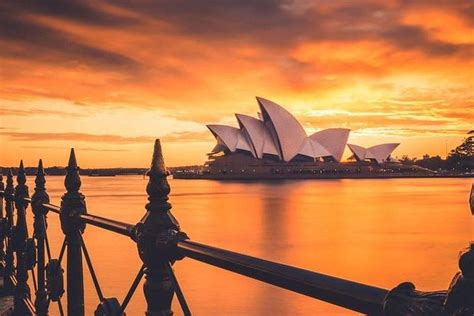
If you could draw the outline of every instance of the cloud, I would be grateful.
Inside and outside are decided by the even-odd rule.
[[[316,1],[294,0],[213,0],[100,1],[19,0],[0,2],[0,101],[18,106],[0,106],[0,113],[8,116],[8,125],[21,127],[17,134],[1,134],[7,142],[83,141],[99,148],[105,143],[126,144],[151,142],[152,136],[127,136],[154,134],[143,129],[143,116],[152,117],[154,113],[187,122],[233,124],[233,112],[256,115],[255,95],[261,95],[285,106],[310,128],[347,126],[359,131],[369,129],[389,134],[420,135],[422,127],[438,135],[460,133],[472,122],[473,79],[473,39],[465,36],[473,33],[474,4],[469,1],[456,0],[422,1],[395,0],[391,1],[353,0]],[[103,129],[105,135],[84,115],[77,121],[60,106],[66,103],[89,116],[105,108],[127,109],[132,115],[125,118],[119,115],[106,118],[109,126],[128,126],[124,131]],[[205,142],[213,140],[206,132],[170,134],[171,129],[162,128],[158,119],[154,128],[166,138],[188,148],[195,142],[195,152],[200,152]],[[59,126],[43,126],[39,118],[50,116],[65,117]],[[342,114],[312,117],[308,112],[338,109]],[[31,115],[30,126],[21,124]],[[45,133],[30,133],[37,130]]]
[[[195,142],[193,143],[201,142],[205,142],[212,141],[213,139],[212,135],[207,131],[203,132],[185,132],[173,133],[160,138],[163,141],[170,142],[168,143],[183,142]]]
[[[18,132],[0,132],[0,136],[1,135],[7,136],[14,141],[45,141],[49,142],[60,141],[75,141],[99,143],[133,144],[140,143],[148,143],[153,142],[154,138],[146,136],[133,137],[129,137],[117,135],[101,135],[82,133],[40,133]]]
[[[0,108],[0,115],[3,116],[43,116],[47,115],[64,116],[84,116],[84,114],[76,113],[69,112],[65,111],[50,109],[52,110],[32,109],[16,109],[8,108],[4,107],[6,108]]]
[[[417,26],[407,25],[399,25],[381,32],[381,36],[393,44],[402,49],[419,49],[427,55],[440,56],[447,56],[455,54],[463,54],[466,56],[471,56],[474,51],[474,45],[468,44],[457,44],[430,39],[428,34],[421,28]]]
[[[149,1],[116,1],[102,4],[88,1],[69,1],[65,3],[54,0],[42,1],[15,1],[2,3],[0,9],[0,40],[4,42],[0,55],[6,58],[16,58],[68,65],[85,65],[108,68],[126,74],[134,73],[139,68],[147,68],[140,59],[136,49],[152,49],[161,63],[165,62],[159,50],[166,52],[169,48],[159,45],[160,35],[167,34],[200,41],[208,46],[253,45],[262,47],[267,55],[276,54],[285,54],[295,46],[304,42],[337,41],[356,43],[362,40],[382,41],[404,50],[418,50],[426,55],[445,56],[463,53],[466,57],[474,51],[471,44],[459,44],[431,39],[428,33],[419,25],[406,25],[401,22],[402,13],[410,7],[403,2],[397,7],[365,1],[334,1],[329,4],[322,2],[304,6],[297,1],[273,0],[226,0],[222,1],[208,0],[201,1],[173,0]],[[141,44],[148,46],[121,47],[120,51],[105,48],[99,38],[91,42],[89,31],[97,36],[117,30],[124,38],[135,37],[135,42],[140,42],[146,35],[149,39]],[[76,27],[72,27],[71,23],[84,27],[82,32]],[[181,55],[189,56],[188,51],[181,51]],[[192,54],[201,54],[197,49]],[[450,6],[444,2],[443,7]]]
[[[130,144],[151,143],[157,138],[155,137],[144,136],[130,137],[115,135],[99,134],[77,133],[41,133],[19,132],[0,132],[0,134],[8,137],[14,141],[21,141],[25,142],[32,141],[45,141],[49,142],[62,141],[71,141],[96,143],[119,144]],[[158,138],[164,141],[173,142],[200,142],[212,140],[214,138],[207,132],[180,132],[178,133],[172,133]]]
[[[42,1],[26,0],[19,0],[3,4],[3,10],[9,9],[10,13],[28,15],[38,15],[58,18],[70,20],[80,23],[115,26],[126,25],[132,25],[138,23],[138,19],[131,16],[123,14],[123,12],[107,12],[107,7],[100,4],[85,0],[70,0],[66,3],[59,0],[46,0]]]
[[[69,66],[85,64],[90,66],[109,67],[121,67],[135,70],[141,65],[131,57],[101,48],[91,43],[86,43],[68,33],[39,22],[35,22],[31,15],[25,14],[22,9],[29,10],[33,14],[32,10],[25,2],[21,5],[15,2],[4,2],[0,7],[0,40],[9,45],[2,45],[2,50],[0,50],[0,56],[7,58],[33,60],[44,62],[56,63],[60,62],[65,66]],[[73,9],[64,10],[64,11],[49,9],[50,14],[67,12],[72,13]],[[69,8],[69,6],[56,3],[57,7]],[[47,6],[43,4],[36,7],[46,8]]]
[[[183,36],[188,36],[210,41],[221,42],[249,43],[263,46],[276,52],[285,50],[304,41],[335,41],[356,42],[367,39],[385,41],[404,49],[419,50],[428,55],[450,55],[462,52],[467,54],[472,52],[472,45],[461,45],[432,39],[421,27],[414,25],[405,25],[399,20],[406,10],[411,7],[402,1],[397,6],[369,1],[348,1],[316,2],[312,5],[302,6],[299,1],[276,0],[226,0],[222,1],[206,0],[197,2],[184,0],[164,0],[160,1],[117,2],[123,8],[160,21],[165,21],[171,30]],[[449,7],[449,3],[442,3],[441,8]],[[437,8],[438,4],[434,3],[429,8]],[[455,3],[451,6],[456,8],[460,6]]]
[[[110,148],[103,148],[83,147],[74,147],[75,150],[87,151],[98,152],[126,152],[130,151],[129,149],[121,148],[114,148],[116,149]],[[62,149],[60,150],[66,149],[70,149],[70,147],[58,146],[21,146],[22,148],[37,149]]]

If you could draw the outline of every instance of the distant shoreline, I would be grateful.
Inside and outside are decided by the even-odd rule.
[[[474,174],[454,173],[448,173],[444,170],[440,171],[443,173],[421,174],[336,174],[332,175],[322,174],[292,174],[246,175],[232,174],[212,175],[188,173],[176,173],[177,170],[193,169],[199,166],[188,166],[184,167],[172,167],[168,168],[175,179],[191,179],[228,180],[252,180],[295,179],[379,179],[402,178],[474,178]],[[80,169],[81,176],[98,177],[106,177],[136,175],[144,176],[149,168],[89,168],[85,169]],[[66,176],[66,169],[62,167],[53,167],[44,169],[47,176]],[[36,168],[28,167],[26,170],[26,176],[35,176],[36,172]],[[4,178],[10,167],[0,167]],[[11,168],[15,176],[18,168]]]
[[[439,175],[406,175],[408,174],[400,175],[338,175],[330,176],[326,175],[324,176],[320,175],[316,176],[308,175],[300,175],[296,176],[286,175],[278,175],[254,177],[249,177],[234,175],[236,176],[219,176],[193,175],[187,174],[189,175],[173,175],[173,179],[196,180],[221,180],[256,181],[281,180],[325,180],[348,179],[398,179],[421,178],[431,178],[435,179],[440,178],[474,178],[474,174],[461,174]]]

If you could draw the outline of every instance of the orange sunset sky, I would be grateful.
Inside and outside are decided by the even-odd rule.
[[[262,96],[284,106],[298,118],[308,133],[331,127],[345,127],[353,130],[348,142],[363,145],[372,145],[382,142],[402,142],[393,156],[445,155],[446,150],[456,146],[473,126],[473,108],[474,2],[465,0],[419,1],[370,1],[366,0],[324,1],[223,0],[107,1],[17,1],[0,2],[0,166],[17,165],[22,158],[27,166],[34,166],[41,157],[46,166],[66,165],[69,147],[75,147],[80,167],[143,167],[149,164],[154,138],[161,138],[168,166],[203,163],[215,141],[204,125],[210,123],[236,124],[233,112],[255,115],[258,107],[254,96]]]

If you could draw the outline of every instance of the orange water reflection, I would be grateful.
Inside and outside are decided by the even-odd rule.
[[[391,288],[406,280],[413,281],[420,290],[445,289],[457,269],[457,252],[473,239],[473,222],[466,202],[472,179],[387,179],[383,180],[354,180],[284,181],[268,183],[171,180],[173,212],[183,228],[193,240],[300,267],[385,288]],[[177,275],[192,311],[197,315],[221,314],[226,315],[294,315],[298,314],[351,315],[349,311],[187,259],[174,265]],[[88,226],[85,233],[85,239],[105,296],[123,299],[141,264],[134,243],[128,238]],[[146,180],[139,176],[110,177],[83,177],[82,192],[86,195],[88,212],[135,224],[144,213]],[[56,214],[50,214],[48,232],[53,251],[57,256],[63,237]],[[63,177],[47,177],[47,186],[52,202],[57,204],[63,191]],[[98,300],[84,263],[86,277],[86,314],[92,315]],[[127,309],[128,315],[142,315],[145,305],[141,286]],[[31,193],[35,185],[31,176],[28,181]],[[179,305],[173,304],[176,314],[180,314]],[[54,306],[50,315],[58,314]]]

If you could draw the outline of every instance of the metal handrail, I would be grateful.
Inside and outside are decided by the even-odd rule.
[[[5,191],[0,177],[0,198],[7,201],[7,218],[3,216],[3,202],[0,209],[2,220],[6,219],[7,229],[11,230],[13,226],[13,209],[17,209],[17,224],[15,230],[15,240],[21,241],[24,250],[15,248],[18,268],[13,270],[13,234],[8,234],[8,244],[6,256],[9,288],[15,288],[15,306],[23,313],[46,315],[50,303],[46,287],[48,280],[45,280],[45,248],[52,267],[50,271],[54,297],[61,311],[62,281],[62,269],[60,264],[67,244],[67,276],[67,287],[68,315],[84,315],[84,295],[82,253],[85,257],[100,300],[96,313],[106,315],[123,313],[139,282],[145,274],[146,280],[143,288],[147,305],[147,314],[171,313],[171,302],[175,292],[185,315],[190,315],[190,311],[172,268],[175,261],[186,257],[351,310],[372,315],[439,314],[448,315],[474,311],[474,306],[467,302],[472,301],[472,278],[464,277],[471,274],[474,261],[474,242],[460,254],[459,265],[461,271],[455,276],[448,291],[423,292],[416,290],[412,283],[405,282],[390,290],[363,284],[211,246],[189,240],[170,211],[172,205],[168,203],[169,186],[160,143],[156,140],[152,162],[148,175],[146,213],[139,222],[135,225],[87,213],[84,197],[79,191],[81,185],[76,158],[72,148],[65,181],[66,192],[61,199],[61,206],[51,204],[46,190],[43,166],[40,159],[35,182],[35,194],[29,199],[23,162],[21,162],[17,178],[18,186],[13,187],[13,173],[9,171]],[[140,258],[144,262],[121,305],[116,298],[106,298],[101,290],[82,236],[86,223],[128,237],[136,242]],[[51,259],[46,229],[46,210],[60,215],[61,227],[65,236],[59,259]],[[38,289],[34,306],[29,298],[28,271],[32,269],[34,242],[28,235],[25,212],[30,202],[34,215],[34,237],[37,241],[37,261]],[[474,184],[470,198],[471,209],[474,213]]]
[[[90,214],[81,214],[79,217],[86,223],[101,228],[123,235],[133,238],[134,236],[133,232],[135,228],[135,225],[133,225],[110,219],[103,217],[97,216]]]
[[[133,238],[134,235],[133,232],[135,228],[135,225],[130,224],[115,220],[87,213],[78,216],[86,223],[107,230],[115,232],[119,234],[127,236]],[[42,203],[42,206],[56,214],[61,214],[61,207],[50,203]],[[31,202],[31,198],[24,198],[24,201]]]
[[[188,240],[178,242],[177,246],[181,253],[187,257],[243,275],[295,292],[359,312],[374,315],[381,314],[384,300],[387,294],[388,290],[342,279],[262,259],[206,245]]]
[[[180,253],[186,257],[265,282],[295,292],[362,313],[378,315],[382,313],[383,303],[388,290],[338,278],[267,260],[262,259],[188,240],[177,242],[177,247]],[[134,238],[135,225],[134,225],[87,213],[79,216],[85,223],[132,238]],[[43,206],[54,213],[60,213],[60,207],[50,203],[44,203]]]

